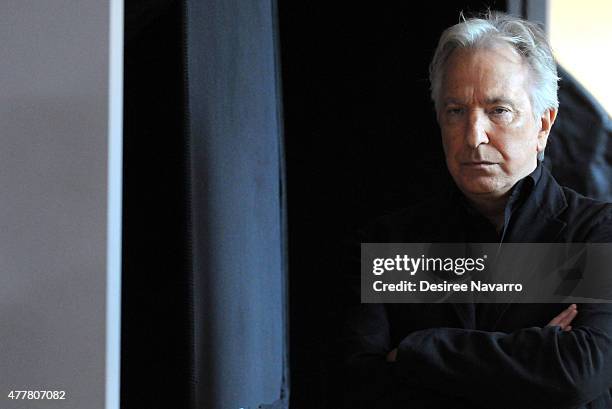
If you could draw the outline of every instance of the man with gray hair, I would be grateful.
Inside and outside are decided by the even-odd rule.
[[[363,230],[358,241],[364,243],[493,243],[612,243],[612,204],[595,201],[559,185],[541,163],[558,107],[556,65],[544,32],[534,23],[503,14],[490,12],[481,17],[465,19],[443,32],[430,67],[431,90],[442,138],[447,167],[457,187],[451,192],[439,192],[435,197],[396,214],[379,219]],[[350,381],[349,405],[353,407],[432,408],[612,408],[612,304],[360,304],[358,285],[349,310],[344,342]]]

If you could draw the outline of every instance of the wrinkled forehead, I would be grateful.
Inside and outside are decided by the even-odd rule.
[[[476,48],[458,48],[451,53],[447,62],[442,80],[442,103],[447,99],[456,99],[474,98],[490,100],[498,98],[522,98],[529,95],[530,81],[530,71],[527,63],[510,45],[506,44],[496,43]]]

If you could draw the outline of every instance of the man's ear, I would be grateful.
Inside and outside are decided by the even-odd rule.
[[[557,114],[558,110],[555,108],[549,108],[542,114],[539,121],[540,127],[538,134],[537,152],[541,152],[544,151],[550,131],[555,121]]]

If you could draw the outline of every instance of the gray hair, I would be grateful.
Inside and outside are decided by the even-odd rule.
[[[534,117],[539,117],[546,109],[558,108],[558,99],[557,95],[558,83],[557,69],[550,45],[543,30],[536,24],[504,13],[488,11],[480,17],[466,19],[461,13],[461,22],[445,30],[440,39],[432,61],[429,68],[429,74],[431,85],[431,96],[437,111],[439,107],[440,90],[447,62],[452,52],[458,48],[474,48],[485,47],[497,42],[505,43],[511,46],[523,59],[528,65],[531,71],[532,85],[530,96]]]

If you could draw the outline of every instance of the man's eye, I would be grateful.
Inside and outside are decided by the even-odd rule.
[[[501,115],[511,112],[506,108],[500,107],[496,107],[498,108],[493,109],[492,113],[496,115]]]
[[[461,115],[459,114],[463,113],[463,109],[461,108],[450,108],[446,110],[449,115]]]

